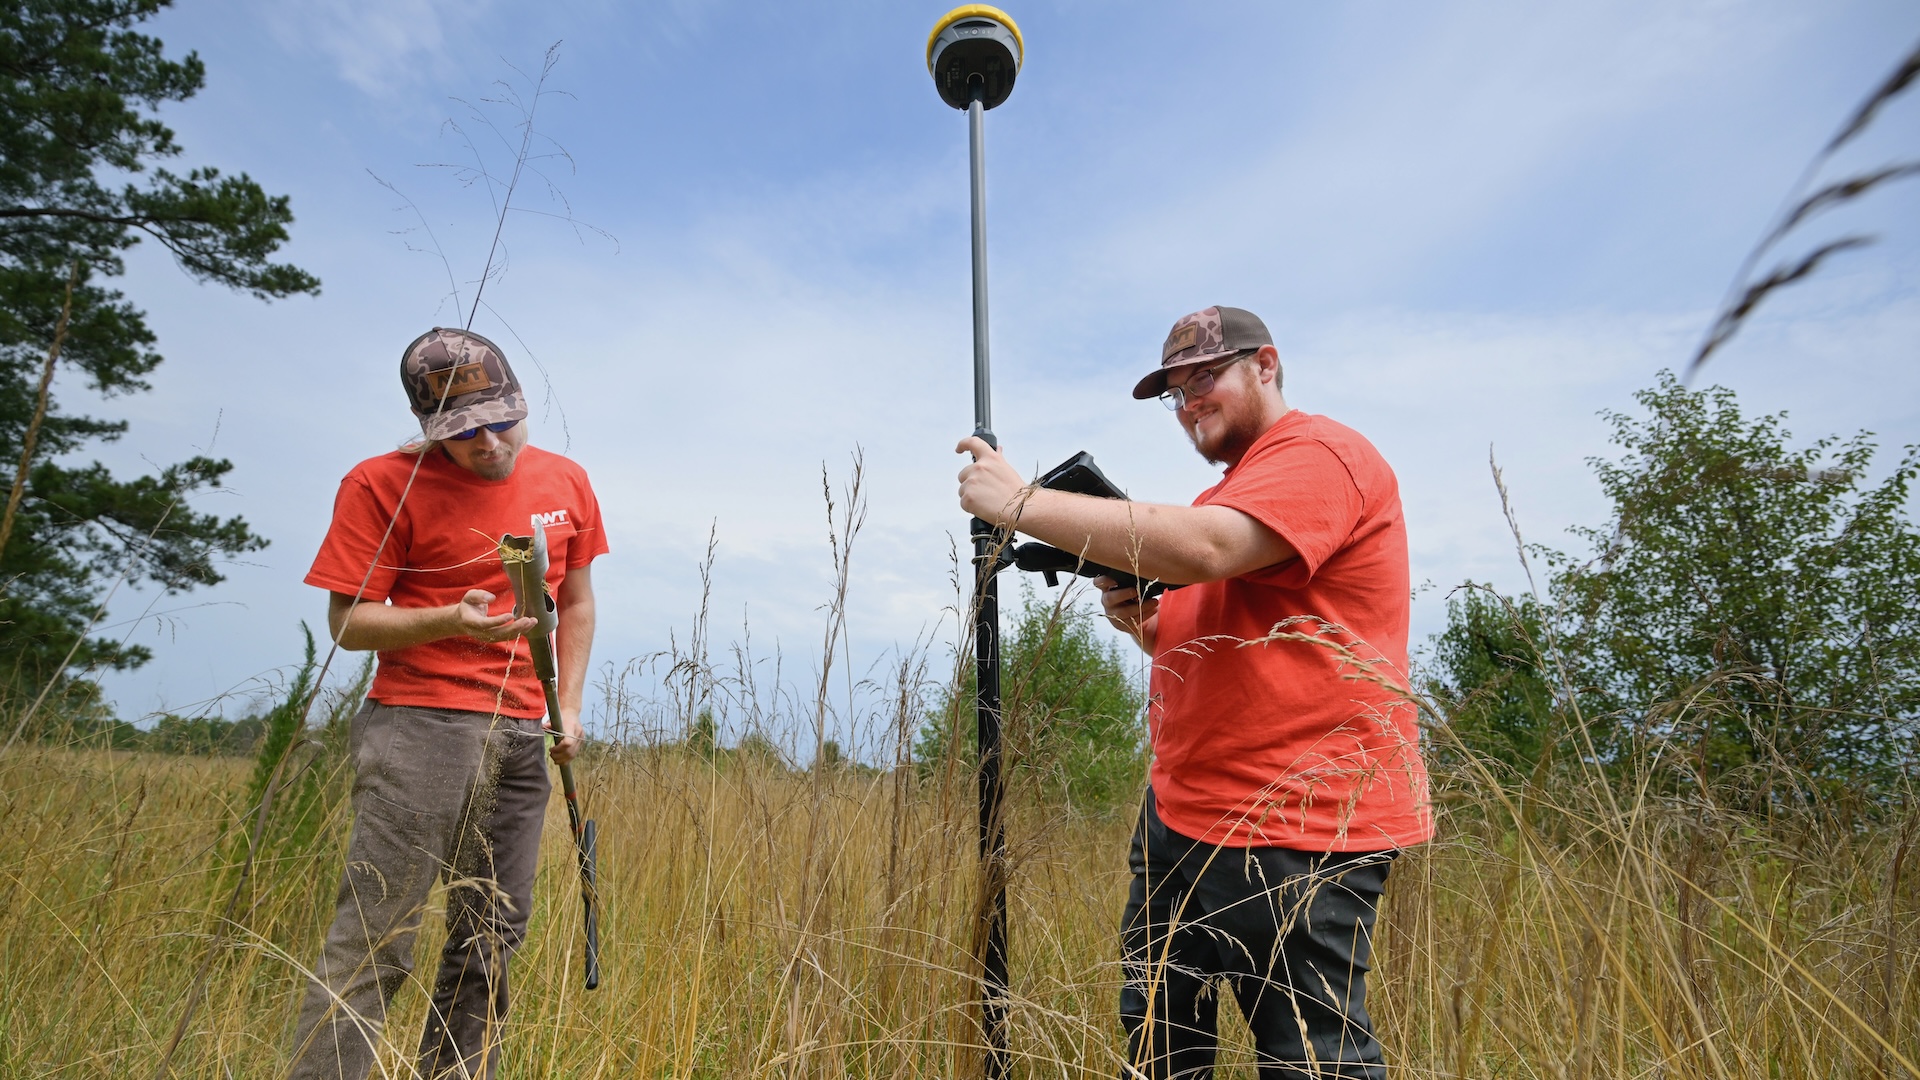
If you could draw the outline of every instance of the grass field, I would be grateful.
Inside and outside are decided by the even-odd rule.
[[[1768,824],[1703,806],[1627,800],[1600,784],[1498,796],[1472,766],[1439,778],[1441,840],[1401,857],[1388,886],[1373,986],[1377,1015],[1396,1075],[1427,1077],[1863,1077],[1920,1075],[1920,893],[1913,881],[1916,816],[1877,829],[1800,819]],[[590,994],[579,982],[579,907],[562,812],[550,813],[531,941],[517,962],[504,1077],[965,1076],[977,1068],[968,960],[977,910],[970,778],[848,767],[798,771],[763,753],[706,757],[670,745],[598,752],[580,767],[601,835],[606,983]],[[154,1071],[205,961],[207,989],[172,1063],[172,1076],[271,1077],[283,1064],[303,964],[314,956],[337,879],[348,820],[338,774],[325,787],[314,841],[267,846],[224,934],[216,935],[243,841],[248,760],[114,754],[25,744],[0,757],[0,1068],[5,1077],[149,1076]],[[1048,808],[1020,791],[1012,821],[1013,1044],[1020,1076],[1115,1076],[1121,1067],[1114,933],[1124,889],[1125,815],[1086,816]],[[390,1023],[386,1075],[404,1077],[426,998],[417,984],[405,989]],[[1232,1032],[1230,1057],[1246,1060],[1244,1033]],[[423,964],[438,947],[430,932],[418,944]]]

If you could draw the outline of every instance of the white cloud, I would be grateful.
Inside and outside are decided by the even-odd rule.
[[[477,56],[489,74],[497,67],[492,50],[473,51],[474,27],[485,20],[494,6],[493,0],[280,0],[261,9],[273,38],[290,51],[315,51],[329,59],[340,77],[371,97],[386,98],[421,84],[458,85],[476,80],[461,77]]]
[[[1461,248],[1482,241],[1547,191],[1574,186],[1581,170],[1608,171],[1607,151],[1703,88],[1741,78],[1727,60],[1771,51],[1807,16],[1774,7],[1755,19],[1754,4],[1469,5],[1422,18],[1418,35],[1381,33],[1377,48],[1344,56],[1349,63],[1315,97],[1247,110],[1263,122],[1287,125],[1264,139],[1254,130],[1239,132],[1240,144],[1193,169],[1129,158],[1104,171],[1140,209],[1070,254],[1076,274],[1128,290],[1175,275],[1201,287],[1333,298],[1382,295],[1457,273]],[[1173,141],[1183,118],[1179,111],[1144,108],[1139,123]],[[1132,152],[1164,152],[1165,142],[1141,140]],[[1275,90],[1298,86],[1276,77]]]

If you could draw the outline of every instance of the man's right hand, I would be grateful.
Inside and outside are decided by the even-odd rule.
[[[494,643],[515,638],[535,628],[537,620],[531,617],[515,618],[510,612],[495,616],[488,614],[488,607],[496,598],[495,594],[482,589],[471,589],[454,608],[455,632],[481,642]]]
[[[1142,600],[1138,588],[1130,586],[1122,587],[1115,579],[1103,575],[1093,579],[1094,586],[1101,590],[1101,600],[1105,616],[1114,627],[1132,636],[1138,645],[1149,654],[1153,653],[1157,627],[1158,598]]]

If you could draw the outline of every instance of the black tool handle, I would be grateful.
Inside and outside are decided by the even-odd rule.
[[[1030,542],[1014,547],[1011,562],[1021,570],[1046,574],[1049,585],[1056,584],[1056,575],[1064,572],[1090,578],[1104,576],[1112,578],[1119,586],[1139,589],[1141,600],[1152,599],[1167,590],[1180,587],[1151,579],[1144,580],[1137,576],[1105,565],[1084,560],[1067,551],[1037,542]]]
[[[584,912],[585,946],[585,989],[590,990],[596,989],[600,982],[600,956],[597,909],[596,822],[587,819],[581,829],[578,851]]]

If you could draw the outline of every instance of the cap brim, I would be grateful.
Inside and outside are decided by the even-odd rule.
[[[445,440],[458,433],[490,423],[523,420],[530,414],[521,395],[513,394],[505,398],[465,405],[433,417],[421,417],[423,435],[430,440]]]
[[[1213,362],[1245,350],[1230,349],[1185,360],[1159,368],[1138,382],[1132,392],[1133,399],[1144,400],[1157,397],[1167,389],[1167,377],[1170,372],[1179,369]]]

